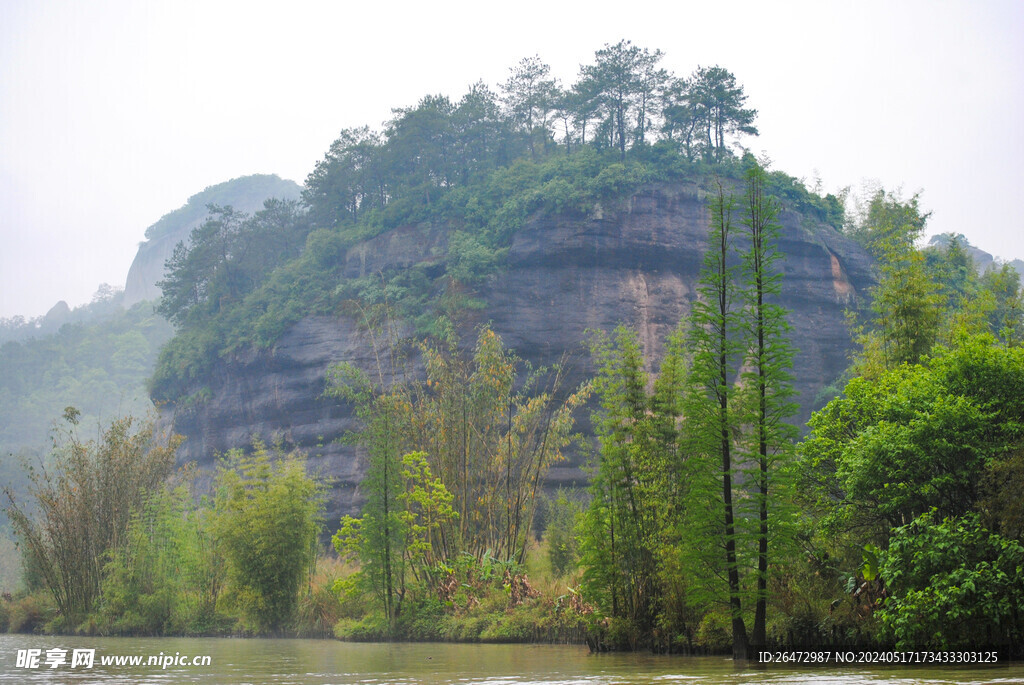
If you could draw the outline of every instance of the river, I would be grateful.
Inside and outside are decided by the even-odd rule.
[[[254,685],[433,683],[509,685],[531,683],[598,685],[627,683],[663,685],[717,683],[817,683],[863,685],[878,683],[1024,683],[1024,663],[976,668],[952,667],[922,668],[894,667],[861,668],[857,667],[772,668],[740,667],[727,658],[658,656],[647,654],[589,654],[585,647],[537,645],[478,645],[421,643],[365,644],[320,640],[157,638],[106,638],[0,635],[0,683],[248,683]],[[168,667],[100,663],[117,657],[169,662]],[[37,666],[18,665],[19,650],[36,650]],[[89,650],[94,650],[92,667],[71,664],[77,650],[84,650],[77,657],[88,659]],[[29,664],[34,653],[22,651],[22,657]],[[50,669],[47,661],[58,663]]]

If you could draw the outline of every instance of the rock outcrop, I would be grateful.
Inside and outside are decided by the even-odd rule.
[[[178,242],[188,242],[192,230],[202,224],[207,216],[207,205],[231,206],[239,212],[252,213],[263,208],[265,200],[272,198],[287,200],[297,200],[301,193],[301,187],[292,181],[280,179],[277,175],[253,175],[238,178],[209,187],[189,198],[185,205],[165,215],[145,231],[147,240],[141,243],[126,278],[123,307],[127,308],[142,301],[159,299],[161,292],[157,283],[164,278],[165,263],[171,257]]]
[[[508,346],[537,366],[568,359],[571,385],[591,376],[594,367],[583,349],[588,330],[609,330],[620,323],[638,329],[648,366],[656,369],[667,334],[687,315],[693,302],[708,233],[709,215],[704,191],[692,184],[649,186],[618,207],[595,207],[588,216],[537,216],[513,237],[506,268],[480,287],[478,294],[488,305],[470,323],[489,322]],[[165,407],[165,415],[187,439],[180,456],[208,466],[216,453],[248,444],[254,436],[272,440],[278,438],[307,451],[314,465],[335,481],[328,520],[357,511],[360,501],[357,487],[366,470],[364,454],[336,439],[356,426],[350,407],[323,396],[327,366],[342,360],[372,370],[374,354],[370,339],[349,319],[317,316],[307,318],[294,325],[271,350],[222,361],[205,383],[207,400],[196,409]],[[851,345],[843,311],[861,304],[872,281],[870,256],[833,229],[788,208],[781,213],[784,282],[781,302],[790,312],[792,344],[798,351],[793,372],[802,410],[799,420],[808,418],[815,395],[846,368]],[[404,226],[347,250],[344,270],[349,277],[426,261],[444,261],[444,231]],[[552,469],[550,482],[580,482],[584,477],[577,458]]]
[[[954,240],[958,240],[965,249],[970,257],[978,273],[982,274],[991,269],[998,269],[1005,263],[1015,270],[1024,279],[1024,260],[1018,259],[1008,260],[998,259],[991,254],[973,245],[961,234],[944,233],[932,237],[929,241],[929,246],[946,249]]]

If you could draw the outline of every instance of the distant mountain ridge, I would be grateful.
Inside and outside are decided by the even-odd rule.
[[[265,201],[272,198],[287,200],[299,200],[303,187],[290,180],[282,179],[274,174],[258,174],[236,178],[207,188],[189,198],[185,205],[166,214],[146,230],[146,241],[141,243],[126,278],[124,292],[124,307],[129,307],[140,301],[158,299],[162,294],[156,283],[163,279],[165,262],[172,254],[177,242],[188,240],[190,232],[207,218],[207,205],[230,206],[239,211],[249,213],[262,209]]]
[[[929,246],[948,247],[953,240],[959,240],[971,258],[979,274],[983,273],[990,268],[994,267],[998,264],[1007,264],[1017,272],[1024,280],[1024,260],[1020,259],[1006,260],[997,258],[991,254],[973,245],[961,234],[944,233],[932,237],[929,242]]]

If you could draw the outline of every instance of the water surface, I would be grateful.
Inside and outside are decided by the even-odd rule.
[[[681,657],[644,654],[590,654],[585,647],[538,645],[478,645],[421,643],[365,644],[320,640],[294,640],[202,638],[102,638],[1,635],[0,640],[0,683],[245,683],[255,685],[297,685],[414,683],[511,685],[526,683],[565,685],[760,683],[822,683],[828,685],[915,684],[1024,683],[1024,663],[977,668],[961,667],[908,668],[904,667],[759,668],[735,665],[731,659],[716,657]],[[158,666],[102,665],[102,657],[169,657],[181,659],[210,656],[210,665]],[[69,663],[73,649],[96,649],[92,669],[66,663],[51,669],[44,664],[49,650],[66,649]],[[39,668],[17,667],[18,650],[41,649]]]

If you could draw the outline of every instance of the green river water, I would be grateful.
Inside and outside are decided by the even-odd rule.
[[[538,645],[481,645],[425,643],[361,644],[322,640],[298,640],[199,638],[102,638],[4,635],[0,637],[0,683],[236,683],[296,685],[339,683],[446,683],[512,685],[519,683],[575,684],[603,685],[617,683],[659,684],[744,683],[816,683],[862,685],[877,683],[1024,683],[1024,662],[978,668],[958,667],[765,667],[739,666],[728,658],[659,656],[647,654],[590,654],[585,647]],[[152,665],[101,664],[102,658],[133,657],[185,660],[185,665]],[[93,667],[70,666],[74,649],[95,650]],[[33,668],[17,664],[19,650],[39,650],[39,665]],[[192,657],[209,657],[209,665],[191,665]],[[46,660],[61,661],[61,651],[66,649],[65,662],[50,669]]]

